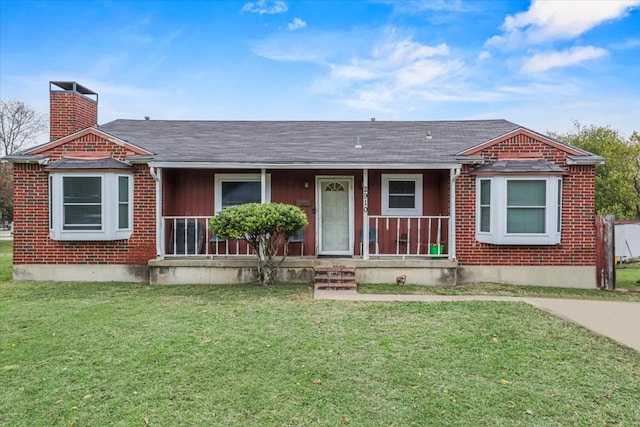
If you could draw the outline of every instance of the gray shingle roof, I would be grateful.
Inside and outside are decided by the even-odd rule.
[[[94,159],[63,158],[50,164],[46,167],[49,169],[65,169],[63,170],[72,169],[131,169],[132,166],[113,158],[109,157],[110,158]]]
[[[176,121],[154,120],[122,120],[111,121],[99,127],[101,131],[133,144],[155,154],[155,162],[195,162],[285,164],[401,164],[456,163],[455,153],[505,134],[522,127],[505,120],[443,121]]]

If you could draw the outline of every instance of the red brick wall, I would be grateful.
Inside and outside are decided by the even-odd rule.
[[[595,265],[595,166],[566,166],[566,153],[535,139],[522,135],[497,143],[476,154],[491,160],[513,156],[523,152],[536,153],[548,161],[568,169],[569,175],[563,177],[562,189],[563,193],[561,245],[534,245],[528,246],[487,244],[475,241],[476,199],[476,177],[470,174],[472,166],[464,166],[456,182],[456,256],[461,265],[574,265],[578,266]]]
[[[78,93],[67,91],[50,91],[50,141],[53,141],[89,127],[96,126],[98,117],[97,102]]]
[[[54,241],[49,238],[49,225],[48,174],[41,165],[16,163],[13,168],[14,180],[14,264],[125,264],[146,265],[148,261],[156,256],[155,237],[156,228],[155,217],[155,183],[146,165],[136,165],[134,172],[134,230],[130,239],[115,241]],[[93,135],[88,135],[82,138],[55,148],[47,154],[52,161],[58,160],[65,151],[109,151],[113,153],[113,157],[122,160],[126,151],[121,147]]]

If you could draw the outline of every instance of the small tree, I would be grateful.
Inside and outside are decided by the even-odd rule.
[[[38,113],[32,108],[23,102],[15,100],[0,100],[0,144],[4,155],[9,155],[25,147],[34,142],[36,137],[43,133],[47,128],[46,116]]]
[[[576,121],[574,132],[564,135],[559,135],[560,140],[606,158],[606,162],[596,167],[595,185],[596,189],[596,212],[600,215],[613,214],[618,219],[640,219],[640,135],[635,131],[630,138],[625,138],[617,131],[608,127],[594,126],[583,126]]]
[[[262,285],[269,286],[273,284],[277,276],[279,267],[287,256],[289,239],[299,230],[309,224],[306,215],[298,206],[275,203],[269,204],[249,203],[225,208],[210,220],[210,230],[220,238],[230,240],[238,239],[245,240],[258,256],[257,276]],[[277,260],[278,254],[282,248],[282,255],[279,261]]]
[[[24,103],[20,101],[13,100],[5,101],[0,99],[0,158],[4,155],[9,155],[35,142],[35,138],[44,132],[47,128],[46,118]],[[12,219],[13,215],[13,190],[12,169],[11,164],[5,163],[0,163],[0,219],[7,218]]]

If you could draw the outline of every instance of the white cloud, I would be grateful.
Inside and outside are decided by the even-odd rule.
[[[352,57],[347,61],[334,61],[329,65],[331,73],[315,82],[313,89],[323,93],[340,94],[342,103],[352,108],[364,109],[376,111],[385,111],[397,109],[399,104],[405,108],[412,102],[402,103],[405,101],[422,97],[427,91],[440,89],[440,85],[432,88],[435,81],[445,81],[464,67],[461,61],[450,58],[450,49],[445,43],[434,46],[425,45],[414,41],[410,38],[395,40],[392,33],[391,38],[370,48],[370,54]]]
[[[527,11],[507,16],[502,27],[504,34],[491,37],[485,44],[507,47],[519,46],[523,43],[534,44],[554,40],[575,38],[597,26],[612,20],[623,18],[633,9],[640,6],[640,0],[616,0],[581,2],[569,0],[544,1],[539,0],[534,0]]]
[[[640,38],[630,38],[623,41],[611,44],[610,47],[613,49],[626,50],[639,48],[640,46]]]
[[[475,5],[471,2],[465,2],[461,0],[404,0],[400,1],[396,0],[381,0],[378,2],[392,5],[396,13],[415,14],[427,11],[450,12],[469,12],[473,10]]]
[[[293,22],[288,23],[288,29],[292,31],[293,31],[306,27],[307,25],[306,21],[303,20],[299,18],[294,18]]]
[[[477,57],[477,61],[480,62],[487,60],[491,58],[491,53],[485,50],[484,50],[480,52]]]
[[[374,56],[388,59],[392,62],[398,63],[409,62],[433,56],[441,55],[446,56],[450,54],[448,45],[444,43],[434,46],[423,45],[419,43],[413,42],[410,38],[396,42],[387,43],[374,49]]]
[[[288,6],[286,2],[281,0],[259,0],[252,2],[248,2],[243,5],[242,10],[244,12],[256,13],[261,15],[266,14],[278,14],[286,12],[288,10]]]
[[[579,47],[575,47],[561,51],[555,51],[539,53],[534,55],[526,60],[520,70],[525,73],[534,73],[546,71],[550,69],[571,66],[578,64],[585,61],[599,58],[607,55],[608,53],[605,49],[589,46],[583,46]]]
[[[372,71],[366,68],[356,65],[337,65],[333,64],[329,66],[332,70],[332,77],[342,80],[370,80],[375,78],[376,74]]]

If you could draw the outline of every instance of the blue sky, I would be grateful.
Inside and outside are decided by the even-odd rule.
[[[640,1],[363,1],[116,1],[32,1],[0,0],[0,98],[22,100],[40,112],[48,114],[48,84],[50,80],[76,81],[99,93],[99,122],[104,123],[119,118],[238,120],[400,120],[450,120],[503,118],[541,132],[569,132],[576,120],[585,125],[610,126],[628,136],[634,130],[640,131]]]

